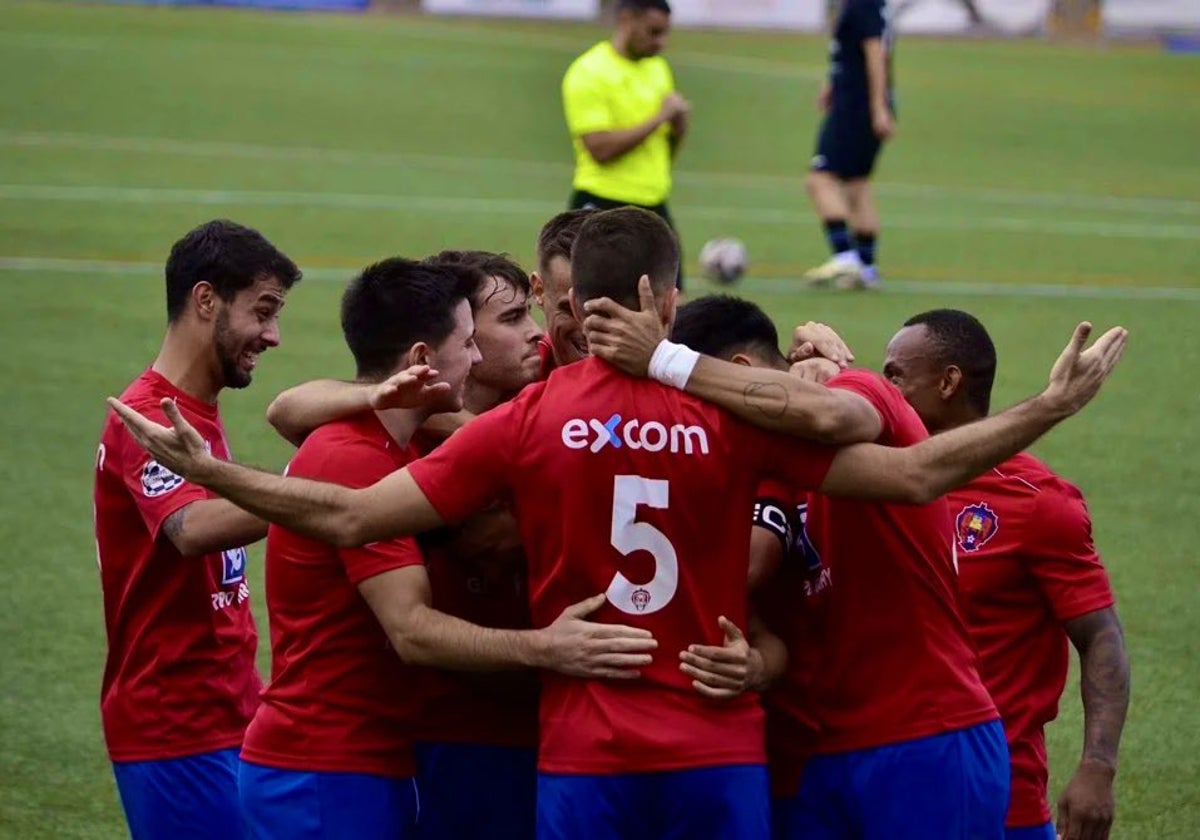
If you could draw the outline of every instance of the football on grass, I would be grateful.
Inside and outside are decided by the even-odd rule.
[[[742,277],[747,268],[747,253],[744,244],[736,238],[724,237],[711,240],[703,246],[700,256],[700,264],[705,277],[711,281],[723,284],[732,284]]]

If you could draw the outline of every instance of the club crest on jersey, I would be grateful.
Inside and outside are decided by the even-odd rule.
[[[230,585],[244,581],[247,556],[244,546],[233,549],[222,551],[222,585]]]
[[[647,589],[639,587],[632,592],[630,597],[633,605],[639,612],[643,612],[650,603],[651,599],[651,594]]]
[[[994,511],[983,501],[963,508],[956,518],[956,533],[959,548],[966,552],[974,552],[983,547],[998,531],[998,518]]]
[[[149,498],[154,498],[162,496],[175,490],[183,484],[184,478],[175,474],[152,459],[146,463],[141,472],[141,482],[144,495]]]

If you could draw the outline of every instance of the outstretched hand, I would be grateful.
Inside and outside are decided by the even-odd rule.
[[[154,457],[159,464],[176,474],[194,480],[206,461],[214,460],[204,439],[182,415],[174,400],[167,398],[162,399],[161,408],[173,426],[169,428],[152,421],[112,396],[106,402],[120,417],[136,442]]]
[[[1083,322],[1077,326],[1071,339],[1056,361],[1050,373],[1048,385],[1042,395],[1056,411],[1065,416],[1075,414],[1093,399],[1122,356],[1128,340],[1128,331],[1121,327],[1111,328],[1085,350],[1092,328],[1091,323]]]
[[[651,287],[649,277],[643,274],[638,283],[639,311],[631,311],[607,297],[588,301],[584,305],[587,316],[582,324],[591,353],[631,375],[642,377],[647,375],[651,358],[659,344],[667,335]]]
[[[421,407],[450,392],[452,386],[447,382],[435,380],[439,372],[427,365],[414,365],[393,375],[375,386],[372,390],[369,399],[370,407],[376,410]]]

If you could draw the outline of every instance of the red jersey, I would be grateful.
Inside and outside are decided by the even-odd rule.
[[[520,629],[530,628],[525,554],[510,511],[502,505],[497,505],[469,519],[466,526],[476,539],[484,537],[484,544],[466,545],[458,528],[445,528],[419,535],[418,541],[425,559],[435,609],[485,627]],[[532,672],[474,674],[430,668],[422,673],[424,704],[418,720],[418,741],[537,748],[538,676]],[[413,440],[414,449],[425,455],[442,441],[420,433]]]
[[[245,574],[246,553],[243,547],[185,558],[159,529],[170,515],[194,502],[216,498],[206,490],[168,471],[137,445],[115,413],[108,412],[97,455],[94,497],[96,534],[108,645],[101,700],[102,720],[110,758],[119,762],[169,759],[238,746],[257,705],[261,684],[254,664],[257,639]],[[230,458],[217,406],[189,396],[153,370],[147,370],[122,393],[121,401],[158,423],[171,425],[160,407],[161,398],[170,397],[219,458]]]
[[[817,645],[816,657],[798,657],[797,664],[811,666],[810,712],[821,728],[817,752],[834,753],[864,749],[960,729],[997,719],[998,713],[980,678],[967,627],[961,617],[952,548],[946,536],[951,517],[945,500],[922,506],[828,498],[810,494],[804,531],[820,568],[808,571],[819,601],[812,605],[814,638],[787,640],[794,645]],[[928,437],[922,422],[897,389],[873,372],[849,371],[831,379],[829,385],[858,393],[873,404],[883,423],[879,444],[908,446]]]
[[[760,618],[788,647],[787,667],[762,699],[767,712],[766,736],[772,796],[788,797],[796,794],[804,767],[816,750],[820,731],[811,694],[813,677],[822,651],[816,640],[820,628],[817,622],[829,583],[829,570],[823,565],[804,528],[807,520],[808,494],[803,492],[797,502],[794,492],[781,482],[770,480],[759,486],[754,518],[755,526],[766,528],[781,540],[783,551],[781,564],[772,577],[755,593],[754,602]]]
[[[1090,518],[1080,492],[1031,455],[1022,453],[949,495],[958,551],[959,581],[965,602],[965,614],[980,660],[980,672],[1001,713],[1009,743],[1012,768],[1012,792],[1007,824],[1013,827],[1040,825],[1051,819],[1047,799],[1047,762],[1043,726],[1056,717],[1068,670],[1069,649],[1063,622],[1115,604],[1110,584],[1094,548]]]
[[[423,563],[413,538],[377,542],[360,548],[341,549],[272,524],[267,537],[266,582],[272,652],[271,679],[263,693],[262,704],[246,732],[242,755],[246,761],[277,768],[326,772],[354,772],[399,777],[413,776],[412,731],[421,700],[415,684],[418,671],[404,665],[357,587],[360,582],[387,571]],[[396,444],[373,411],[321,426],[306,438],[288,467],[287,474],[359,488],[368,486],[407,464],[415,456],[411,449]]]
[[[510,499],[528,556],[531,610],[534,626],[549,625],[567,606],[604,591],[609,599],[591,619],[646,627],[659,642],[653,661],[635,681],[594,681],[545,673],[541,700],[539,766],[546,773],[616,774],[764,762],[762,713],[755,695],[716,703],[699,696],[679,667],[678,653],[692,643],[721,645],[720,615],[745,626],[750,520],[737,514],[750,506],[760,473],[786,475],[795,486],[814,488],[824,480],[834,450],[768,435],[697,399],[654,382],[629,378],[598,359],[587,359],[554,371],[547,382],[528,386],[516,399],[477,418],[409,472],[445,520],[455,522],[498,497]]]

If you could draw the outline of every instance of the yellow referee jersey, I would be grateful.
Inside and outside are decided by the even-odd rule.
[[[668,63],[660,56],[635,61],[622,57],[607,40],[599,43],[577,58],[567,70],[562,83],[564,110],[576,157],[573,187],[607,199],[648,206],[665,203],[671,190],[671,170],[670,127],[666,124],[659,127],[641,144],[615,160],[605,164],[597,163],[582,144],[581,136],[591,132],[628,129],[647,121],[660,111],[664,97],[674,91],[674,80]]]

